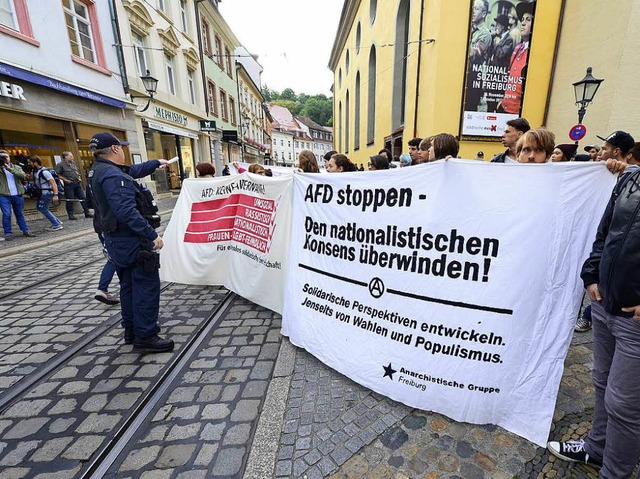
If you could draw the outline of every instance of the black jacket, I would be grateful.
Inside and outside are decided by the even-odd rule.
[[[640,305],[640,169],[623,176],[616,185],[599,225],[591,253],[584,264],[581,274],[585,287],[596,282],[602,298],[602,305],[609,313],[622,316],[630,316],[633,314],[622,312],[620,308]]]
[[[492,158],[491,162],[500,163],[505,163],[506,158],[508,153],[509,153],[509,149],[508,148],[505,152],[497,154]]]

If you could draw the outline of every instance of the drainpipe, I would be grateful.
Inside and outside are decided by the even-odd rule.
[[[108,2],[110,14],[111,24],[115,41],[116,41],[116,51],[123,88],[125,94],[129,94],[129,88],[122,48],[122,40],[120,34],[117,12],[114,2],[114,0]]]
[[[420,14],[419,37],[417,63],[416,89],[415,94],[414,123],[413,134],[413,138],[418,137],[417,128],[418,115],[419,95],[420,80],[421,62],[421,57],[423,34],[424,5],[424,0],[421,0]]]

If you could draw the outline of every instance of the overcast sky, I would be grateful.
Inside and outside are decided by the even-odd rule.
[[[259,56],[258,60],[264,70],[262,74],[262,85],[278,91],[290,87],[297,93],[316,94],[323,93],[329,96],[333,78],[331,71],[327,67],[344,0],[222,0],[219,5],[220,12],[239,40],[248,51]]]

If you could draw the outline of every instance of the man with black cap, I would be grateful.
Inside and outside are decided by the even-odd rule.
[[[599,226],[591,253],[583,267],[581,276],[592,301],[593,342],[593,370],[592,377],[595,390],[595,403],[592,428],[585,439],[561,442],[553,441],[548,443],[548,449],[554,455],[564,460],[601,466],[600,478],[629,478],[640,458],[640,225],[640,168],[633,171],[626,171],[614,189]],[[619,158],[634,147],[634,139],[626,132],[616,131],[603,140],[602,154],[608,158]]]
[[[598,155],[601,149],[599,145],[588,145],[584,147],[584,151],[586,151],[590,157],[590,161],[598,161]]]
[[[509,33],[509,17],[505,15],[498,15],[495,20],[496,28],[493,43],[492,56],[490,64],[499,67],[504,67],[508,69],[514,48],[514,43],[513,39]]]
[[[599,160],[604,161],[611,159],[626,162],[626,157],[628,153],[634,146],[635,142],[633,138],[629,133],[619,130],[614,132],[605,138],[598,136],[597,137],[604,141],[599,154]]]
[[[168,160],[152,160],[131,166],[125,166],[125,154],[122,147],[128,145],[109,133],[98,133],[90,140],[89,147],[96,158],[89,173],[89,180],[94,202],[98,209],[105,242],[105,247],[120,279],[120,298],[125,344],[133,344],[133,351],[148,353],[171,351],[175,342],[160,337],[158,323],[160,288],[158,251],[163,245],[162,239],[140,211],[141,192],[132,179],[150,175],[155,169],[168,164]]]

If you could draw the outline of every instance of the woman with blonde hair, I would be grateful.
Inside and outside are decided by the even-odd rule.
[[[318,173],[320,172],[317,161],[313,152],[309,150],[303,150],[299,153],[298,160],[298,167],[300,172],[309,173]]]

